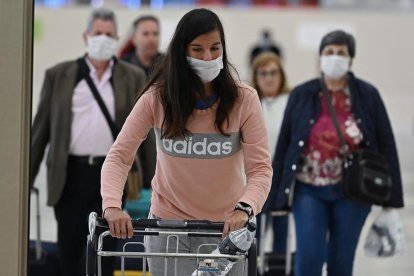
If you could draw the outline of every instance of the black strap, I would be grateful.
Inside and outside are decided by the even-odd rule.
[[[112,119],[107,108],[100,95],[95,85],[90,77],[89,73],[89,69],[88,65],[87,65],[84,57],[83,57],[77,60],[79,66],[79,70],[81,74],[87,83],[99,106],[111,130],[112,135],[114,140],[117,138],[119,131],[115,123]],[[138,170],[138,166],[135,161],[132,164],[131,170],[133,171],[137,171]]]
[[[331,118],[333,122],[340,141],[341,147],[341,154],[345,154],[348,153],[349,148],[345,141],[345,139],[342,131],[339,125],[338,118],[337,120],[336,112],[332,104],[332,102],[330,94],[325,84],[323,73],[320,81],[323,94],[327,103],[328,110],[330,114]]]
[[[119,132],[119,131],[115,123],[112,119],[107,108],[96,87],[92,79],[90,78],[88,65],[86,63],[85,58],[79,58],[77,61],[79,66],[79,70],[81,74],[87,83],[100,108],[111,130],[112,135],[114,140],[115,140]]]

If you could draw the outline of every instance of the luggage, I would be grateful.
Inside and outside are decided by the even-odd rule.
[[[127,199],[124,208],[130,216],[130,217],[134,219],[141,218],[147,218],[149,213],[150,206],[151,200],[151,189],[147,189],[145,188],[141,190],[141,192],[138,198],[133,200]]]
[[[42,242],[40,238],[40,217],[39,196],[39,192],[37,188],[31,187],[31,193],[35,194],[36,200],[36,211],[35,209],[36,217],[36,232],[37,237],[35,241],[29,241],[28,260],[28,276],[60,276],[60,271],[58,257],[58,253],[57,244],[53,242]]]
[[[60,275],[60,271],[57,254],[57,247],[55,243],[49,242],[42,242],[41,245],[42,249],[41,250],[41,255],[39,259],[36,258],[36,244],[35,246],[36,241],[31,241],[29,245],[28,273],[28,276],[56,276]]]
[[[259,275],[264,276],[293,276],[294,274],[293,267],[294,269],[294,254],[292,251],[292,233],[291,226],[293,222],[292,213],[289,211],[279,211],[277,212],[272,212],[269,214],[262,214],[261,223],[261,228],[259,233],[261,240],[261,245],[259,249]],[[286,254],[278,254],[270,252],[266,253],[264,249],[266,224],[267,220],[267,215],[274,216],[288,216],[287,231],[287,237]]]
[[[143,245],[142,245],[144,241],[143,236],[135,235],[129,239],[120,239],[118,242],[116,252],[145,252]],[[137,274],[143,270],[143,262],[134,258],[124,258],[124,268],[125,272],[133,273]],[[121,275],[122,265],[121,258],[116,258],[115,270],[115,274]]]
[[[291,269],[287,271],[287,262],[286,264],[287,259],[285,254],[265,253],[264,259],[264,263],[267,264],[267,267],[262,275],[265,276],[285,276],[287,275],[292,276],[294,275],[293,271],[294,263],[294,253],[290,253],[291,257]]]

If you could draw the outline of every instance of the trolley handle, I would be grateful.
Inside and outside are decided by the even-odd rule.
[[[223,232],[224,222],[214,222],[206,220],[175,220],[153,219],[133,219],[132,222],[134,228],[152,228],[169,229],[173,228],[174,229],[190,229],[195,230],[193,229],[210,230],[217,230]],[[98,217],[97,220],[97,226],[103,228],[108,228],[108,222],[103,218]]]

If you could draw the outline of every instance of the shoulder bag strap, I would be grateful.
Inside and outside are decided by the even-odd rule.
[[[117,127],[112,119],[106,106],[91,78],[90,77],[89,73],[89,69],[84,59],[85,58],[80,58],[76,61],[78,61],[79,67],[81,74],[87,83],[99,106],[111,130],[112,135],[114,140],[115,140],[119,132]],[[132,168],[130,168],[134,171],[138,171],[138,166],[136,161],[135,160],[132,164]]]
[[[79,69],[80,71],[83,78],[84,78],[88,85],[101,110],[111,130],[112,135],[114,139],[115,140],[119,132],[117,127],[112,119],[106,106],[98,91],[89,74],[89,69],[83,57],[78,59]]]
[[[329,113],[333,122],[340,141],[341,147],[341,154],[345,155],[348,151],[348,145],[346,144],[344,136],[339,124],[334,107],[333,108],[331,97],[329,91],[328,91],[324,81],[324,78],[323,73],[320,81],[322,90],[322,92],[326,101]]]

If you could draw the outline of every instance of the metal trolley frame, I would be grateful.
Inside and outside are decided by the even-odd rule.
[[[126,243],[123,247],[123,251],[103,251],[103,238],[110,235],[106,220],[98,217],[96,213],[92,212],[89,217],[89,234],[87,240],[86,276],[101,276],[102,272],[101,261],[102,257],[121,257],[121,275],[125,276],[125,258],[142,258],[143,264],[143,276],[146,276],[146,262],[147,258],[164,258],[164,265],[167,269],[169,259],[174,259],[175,263],[175,276],[177,276],[177,259],[182,258],[197,259],[197,265],[202,260],[216,260],[224,258],[233,261],[244,260],[247,264],[247,276],[257,276],[257,260],[256,243],[254,242],[246,255],[207,254],[203,253],[199,253],[202,246],[219,246],[216,244],[203,244],[199,246],[197,253],[178,253],[179,236],[198,237],[222,237],[223,222],[214,222],[203,220],[186,220],[182,221],[178,220],[142,219],[132,220],[134,231],[134,235],[146,236],[147,235],[158,236],[167,235],[167,253],[157,252],[145,252],[145,247],[143,243],[139,242],[132,242]],[[143,252],[125,252],[127,245],[140,245],[144,248]],[[170,238],[176,239],[176,252],[168,252]],[[164,275],[167,276],[168,271],[164,268]],[[198,266],[193,269],[200,269]],[[184,232],[177,230],[186,230]]]

